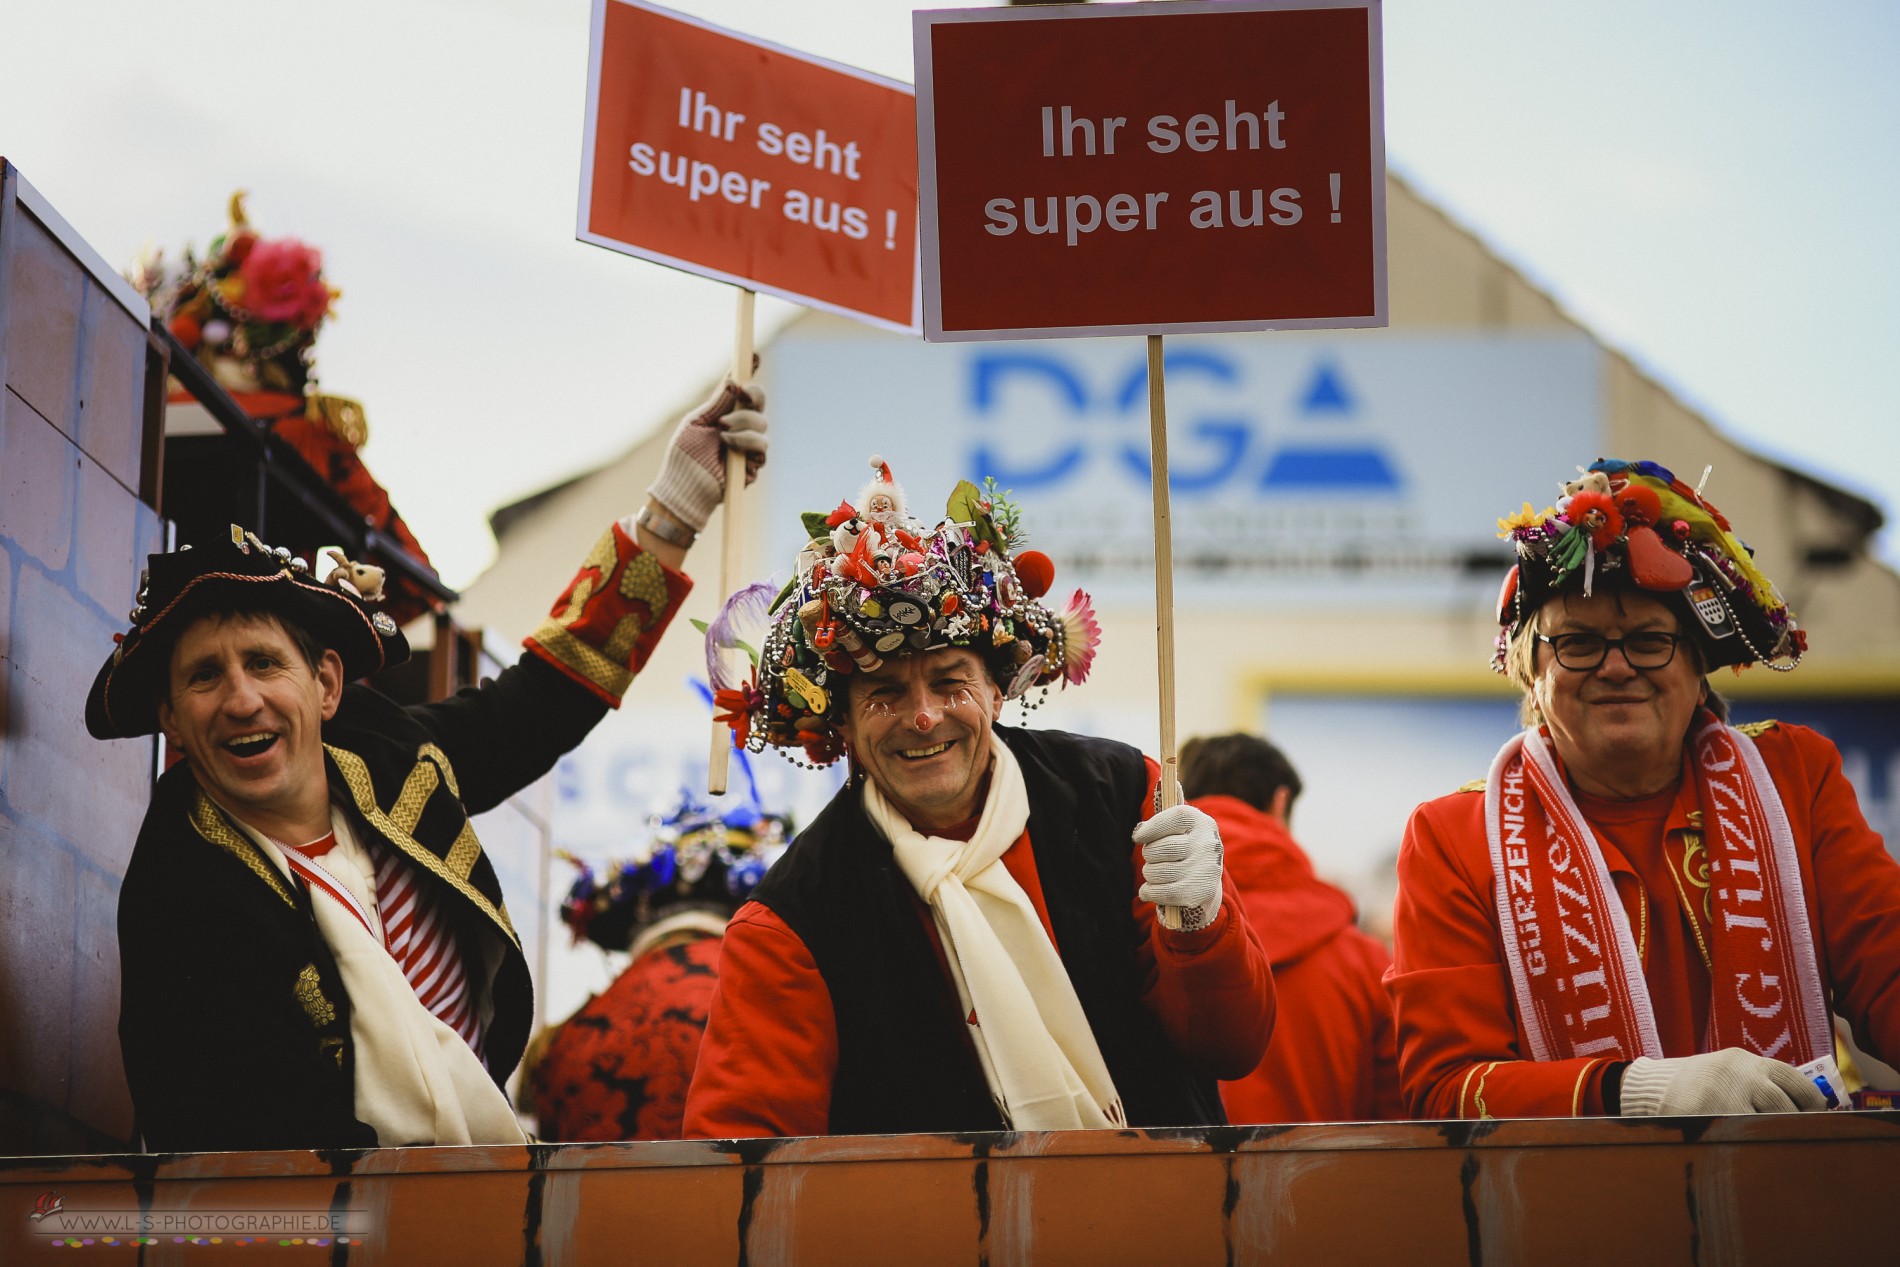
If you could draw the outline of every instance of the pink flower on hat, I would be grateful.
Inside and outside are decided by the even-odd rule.
[[[243,282],[242,306],[250,313],[263,320],[289,323],[306,330],[313,329],[328,312],[331,294],[321,277],[321,252],[293,238],[258,241],[243,259],[239,274]]]
[[[1101,632],[1088,594],[1077,588],[1058,618],[1063,631],[1063,660],[1062,675],[1068,683],[1078,685],[1086,681],[1101,638]]]

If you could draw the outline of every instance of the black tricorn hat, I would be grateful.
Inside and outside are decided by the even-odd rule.
[[[158,731],[157,703],[177,637],[201,616],[229,610],[263,608],[284,617],[341,658],[344,681],[352,681],[408,659],[408,643],[392,619],[341,587],[317,582],[306,563],[233,524],[228,538],[149,556],[129,630],[99,670],[86,701],[85,718],[88,731],[96,739],[133,738]]]

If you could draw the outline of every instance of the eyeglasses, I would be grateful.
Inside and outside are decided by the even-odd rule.
[[[1569,633],[1552,636],[1536,635],[1537,641],[1551,646],[1560,666],[1571,671],[1594,671],[1604,663],[1611,649],[1620,649],[1626,661],[1632,668],[1648,670],[1666,667],[1672,660],[1683,635],[1672,632],[1646,630],[1632,633],[1620,638],[1609,638],[1589,633]]]

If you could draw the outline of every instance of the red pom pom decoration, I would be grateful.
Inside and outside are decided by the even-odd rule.
[[[1045,553],[1030,549],[1016,556],[1012,562],[1026,592],[1033,598],[1039,599],[1048,593],[1053,583],[1055,572],[1053,561]]]
[[[1661,511],[1660,496],[1651,487],[1631,482],[1615,495],[1615,504],[1629,527],[1654,526],[1659,522]]]

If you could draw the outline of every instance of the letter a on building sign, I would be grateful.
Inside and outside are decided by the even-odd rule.
[[[717,28],[689,17],[633,0],[594,0],[578,230],[580,240],[906,333],[918,330],[920,308],[916,240],[915,98],[907,85]]]
[[[925,333],[931,341],[1207,331],[1365,327],[1387,325],[1380,0],[1173,0],[1139,3],[917,12],[913,19],[917,71]]]

